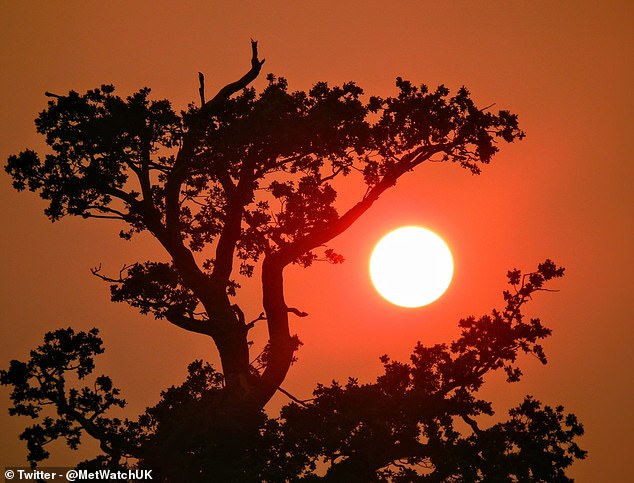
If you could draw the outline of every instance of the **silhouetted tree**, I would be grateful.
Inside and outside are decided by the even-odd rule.
[[[508,382],[517,382],[522,374],[515,361],[521,352],[533,355],[546,364],[546,357],[538,342],[551,333],[538,319],[525,320],[521,308],[548,281],[564,273],[548,259],[533,273],[523,275],[516,270],[507,273],[512,289],[504,292],[505,308],[479,318],[469,317],[460,321],[461,336],[450,345],[416,346],[409,363],[396,362],[383,355],[384,373],[373,384],[362,384],[351,378],[344,387],[334,381],[330,386],[318,385],[312,400],[294,402],[282,408],[281,418],[271,419],[261,410],[255,412],[236,403],[226,392],[223,376],[199,360],[189,365],[189,376],[182,385],[163,391],[161,401],[134,421],[106,417],[109,407],[125,405],[108,376],[95,377],[92,386],[67,389],[67,378],[83,380],[94,370],[94,356],[103,352],[96,328],[87,333],[65,328],[46,335],[44,344],[32,352],[29,362],[12,361],[9,371],[0,371],[0,383],[13,386],[11,414],[29,416],[40,421],[20,435],[27,443],[32,464],[47,458],[45,444],[63,437],[71,448],[77,448],[83,431],[100,441],[103,454],[82,466],[117,468],[125,457],[132,457],[140,467],[160,468],[163,481],[332,481],[336,482],[491,481],[571,482],[564,470],[576,459],[586,456],[574,440],[584,432],[574,414],[566,414],[561,406],[550,408],[529,396],[509,413],[511,419],[484,427],[482,421],[493,414],[492,402],[476,398],[485,376],[497,370],[505,370]],[[44,416],[46,405],[54,404],[57,413]],[[251,417],[244,427],[235,423]]]
[[[523,322],[519,309],[529,295],[562,271],[547,261],[525,284],[518,271],[509,274],[518,293],[505,293],[508,308],[489,317],[462,320],[463,336],[451,346],[417,347],[410,366],[383,359],[386,373],[374,384],[319,387],[312,402],[286,407],[280,420],[269,419],[262,410],[284,380],[300,340],[289,331],[289,314],[307,315],[285,303],[282,270],[291,263],[306,267],[322,258],[338,264],[343,258],[325,245],[348,228],[398,179],[425,161],[455,162],[477,175],[497,151],[497,140],[511,142],[524,136],[513,113],[477,108],[464,87],[451,97],[444,85],[432,91],[397,78],[398,96],[364,98],[362,89],[350,82],[336,88],[320,82],[307,92],[289,92],[286,81],[269,74],[267,86],[259,94],[248,85],[259,75],[263,63],[253,41],[251,68],[242,78],[222,88],[211,100],[205,100],[204,79],[200,74],[200,104],[177,114],[167,100],[150,100],[147,87],[123,100],[108,84],[82,94],[54,95],[35,123],[52,150],[42,159],[31,149],[9,158],[6,168],[16,189],[34,191],[50,203],[44,212],[53,221],[67,215],[120,220],[129,226],[119,234],[125,239],[148,230],[171,256],[171,263],[148,261],[125,266],[117,279],[93,270],[95,275],[111,283],[112,300],[125,302],[145,313],[213,339],[220,356],[222,374],[199,362],[191,364],[186,383],[163,393],[161,402],[135,422],[106,417],[108,408],[125,404],[109,378],[103,375],[82,389],[66,387],[68,371],[81,380],[93,371],[93,356],[104,351],[96,331],[76,333],[66,328],[49,334],[27,363],[15,361],[1,375],[1,384],[14,385],[11,413],[31,416],[41,422],[23,432],[32,464],[47,458],[46,442],[62,437],[75,449],[83,431],[100,441],[103,455],[89,464],[121,465],[128,456],[144,466],[161,466],[166,481],[209,481],[211,474],[223,481],[283,481],[287,478],[310,478],[318,461],[331,463],[325,478],[335,481],[412,480],[416,465],[429,465],[431,481],[507,474],[537,479],[560,478],[573,457],[584,456],[571,439],[582,431],[575,419],[528,398],[505,423],[480,431],[473,417],[492,412],[490,404],[474,398],[485,373],[504,366],[511,381],[519,378],[519,370],[510,366],[520,349],[546,360],[536,341],[549,333],[537,321]],[[262,314],[250,322],[232,298],[239,287],[235,274],[252,277],[256,263],[261,263]],[[342,214],[334,207],[337,193],[330,182],[357,172],[366,184],[365,194]],[[249,363],[249,330],[260,320],[266,321],[269,340],[256,368]],[[453,427],[453,418],[462,418],[474,432],[463,439]],[[54,416],[42,415],[45,404],[57,408]]]

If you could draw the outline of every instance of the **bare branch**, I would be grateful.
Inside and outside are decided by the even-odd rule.
[[[245,327],[249,330],[254,327],[255,323],[261,320],[266,320],[266,317],[264,312],[261,312],[259,316],[255,319],[248,323]]]
[[[201,103],[202,108],[205,104],[205,97],[204,88],[205,90],[204,81],[204,74],[201,72],[198,73],[199,81],[199,91]]]
[[[116,219],[120,219],[124,220],[130,213],[124,213],[116,209],[101,205],[88,205],[85,209],[92,210],[96,210],[102,213],[110,213],[116,215]],[[96,215],[92,213],[86,213],[83,215],[98,218],[104,218],[106,217],[111,218],[115,218],[114,216],[100,215]]]
[[[206,102],[202,107],[201,110],[204,114],[208,114],[214,111],[216,107],[233,94],[247,87],[258,76],[265,59],[259,60],[258,58],[257,41],[251,40],[252,53],[251,68],[243,77],[238,80],[223,87],[211,100]]]
[[[320,183],[323,183],[331,180],[335,178],[339,173],[343,171],[344,167],[345,166],[340,166],[340,167],[332,169],[332,173],[329,175],[320,179]]]
[[[290,308],[287,308],[287,311],[296,315],[299,317],[305,317],[309,315],[308,313],[301,311],[296,308],[292,307],[288,307]]]
[[[164,317],[172,324],[185,330],[205,335],[214,336],[214,332],[212,324],[207,320],[201,320],[185,316],[185,315],[174,313],[169,313]]]
[[[88,213],[81,214],[83,218],[88,218],[101,219],[125,221],[125,218],[122,217],[117,215],[100,215]]]
[[[120,283],[124,282],[123,273],[133,266],[133,264],[124,264],[122,268],[120,269],[119,274],[119,278],[117,279],[105,276],[100,273],[102,269],[102,264],[100,263],[98,267],[92,268],[90,270],[93,275],[105,281],[112,283]]]
[[[290,399],[300,405],[306,408],[310,407],[307,403],[313,400],[315,399],[313,398],[308,399],[304,400],[301,400],[294,396],[290,393],[282,388],[283,387],[278,387],[277,390],[288,397]]]

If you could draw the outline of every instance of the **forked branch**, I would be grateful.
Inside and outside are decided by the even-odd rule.
[[[227,99],[233,94],[247,87],[252,81],[256,79],[259,74],[265,59],[259,60],[258,55],[257,41],[251,40],[252,53],[251,68],[245,75],[235,82],[226,85],[210,100],[203,104],[201,111],[206,115],[213,112],[223,101]]]

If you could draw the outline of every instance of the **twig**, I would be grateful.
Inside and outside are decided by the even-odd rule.
[[[301,405],[306,408],[307,408],[311,407],[306,403],[314,400],[314,398],[303,400],[301,400],[294,396],[290,393],[282,388],[278,386],[277,390],[279,391],[293,401]]]
[[[266,320],[266,317],[264,312],[261,312],[259,316],[258,317],[247,324],[245,326],[247,330],[249,330],[254,327],[255,323],[258,321],[262,320]]]
[[[100,263],[98,267],[92,268],[90,270],[93,275],[105,281],[113,283],[120,283],[124,282],[123,273],[133,266],[135,264],[124,264],[119,273],[119,279],[114,279],[101,274],[102,264]]]

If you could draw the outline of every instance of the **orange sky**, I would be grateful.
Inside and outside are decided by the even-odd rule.
[[[619,481],[630,472],[633,425],[632,345],[634,164],[629,144],[634,111],[633,87],[634,9],[629,1],[591,2],[433,2],[409,0],[387,7],[385,2],[224,2],[225,7],[211,6],[211,2],[151,2],[67,2],[34,6],[3,1],[0,7],[0,159],[27,147],[42,149],[32,121],[46,105],[45,90],[60,93],[114,83],[122,95],[147,85],[158,98],[170,98],[178,109],[197,99],[197,71],[205,72],[208,92],[238,78],[248,68],[251,36],[259,41],[265,71],[288,77],[291,88],[305,89],[318,80],[339,83],[355,79],[369,94],[393,95],[396,75],[433,86],[443,83],[453,89],[466,84],[478,102],[517,112],[528,137],[519,144],[506,146],[479,178],[448,164],[425,165],[403,179],[372,208],[371,212],[332,244],[348,260],[342,265],[287,269],[287,302],[311,314],[291,324],[305,344],[283,387],[301,397],[308,397],[315,384],[354,375],[366,381],[378,375],[380,354],[406,359],[418,339],[425,343],[448,342],[457,334],[456,320],[469,314],[480,315],[499,305],[507,268],[531,269],[546,256],[567,267],[567,276],[555,285],[561,292],[541,294],[527,309],[554,331],[545,344],[549,365],[523,359],[525,379],[510,388],[493,377],[488,393],[500,414],[529,393],[549,404],[560,403],[578,415],[587,430],[581,446],[590,451],[588,460],[575,465],[570,474],[580,482]],[[78,329],[100,327],[107,349],[96,370],[111,375],[130,403],[126,414],[133,415],[157,401],[159,390],[182,381],[187,363],[195,358],[217,359],[208,340],[110,303],[107,286],[90,275],[89,268],[100,264],[114,273],[125,263],[162,256],[157,243],[143,236],[129,244],[116,238],[120,227],[105,222],[66,219],[51,225],[42,214],[43,204],[34,194],[15,194],[5,173],[0,174],[1,286],[0,366],[6,367],[11,358],[24,358],[48,330],[70,325]],[[405,224],[421,224],[439,233],[453,249],[456,265],[455,280],[445,296],[430,306],[414,310],[391,306],[373,291],[366,269],[373,244],[389,230]],[[25,449],[17,437],[25,422],[6,416],[7,390],[1,390],[0,466],[24,464]],[[260,313],[258,285],[251,282],[238,299],[251,317]],[[62,452],[52,463],[72,462],[76,456]],[[354,190],[341,192],[341,204],[353,201]],[[280,397],[270,404],[273,411],[284,401]]]

